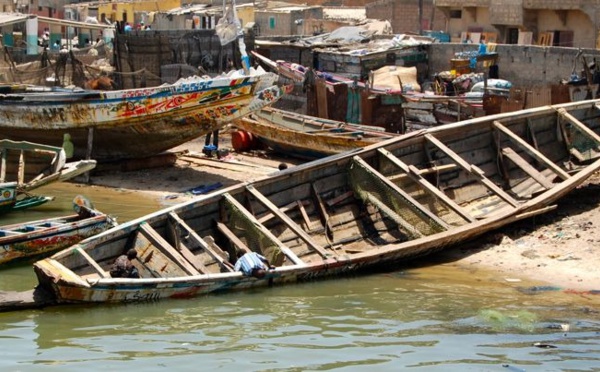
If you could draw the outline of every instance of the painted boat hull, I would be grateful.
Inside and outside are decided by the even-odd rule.
[[[27,222],[19,224],[0,226],[0,265],[46,256],[65,248],[73,245],[84,239],[103,232],[117,225],[113,219],[102,213],[94,211],[92,216],[75,214],[68,216]]]
[[[556,201],[583,183],[600,168],[600,101],[586,101],[479,118],[411,133],[363,148],[294,167],[253,181],[228,187],[188,202],[155,212],[85,240],[33,265],[41,287],[53,293],[58,303],[105,302],[129,302],[192,297],[209,293],[297,282],[372,270],[379,267],[392,268],[414,258],[432,254],[511,223],[553,210]],[[251,249],[262,254],[276,267],[263,278],[250,277],[230,269],[236,256]],[[141,279],[111,278],[107,271],[113,261],[128,249],[136,249],[138,256],[134,263],[141,273]]]
[[[275,74],[254,70],[248,77],[238,72],[212,79],[195,79],[157,87],[115,91],[51,91],[47,92],[29,91],[6,94],[0,100],[0,136],[13,140],[41,142],[60,147],[65,134],[69,134],[74,145],[74,158],[90,158],[100,161],[108,161],[142,157],[153,155],[218,129],[231,120],[274,102],[282,95],[281,90],[273,85],[277,78]],[[87,147],[91,141],[91,152]]]
[[[366,126],[356,125],[315,117],[287,112],[267,107],[265,109],[256,111],[253,115],[234,122],[236,126],[257,136],[262,142],[278,152],[299,158],[313,160],[371,145],[378,142],[392,138],[394,134],[382,132]]]

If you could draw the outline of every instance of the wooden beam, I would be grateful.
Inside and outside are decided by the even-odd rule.
[[[328,214],[322,199],[319,194],[313,182],[311,184],[311,189],[314,200],[315,198],[316,210],[318,211],[321,222],[325,229],[326,235],[330,242],[334,240],[333,232],[333,228],[330,223]]]
[[[156,248],[158,248],[165,254],[178,266],[185,272],[190,275],[199,275],[200,273],[173,247],[155,230],[149,224],[144,222],[139,225],[140,231]]]
[[[86,252],[80,246],[76,246],[76,251],[94,268],[101,278],[110,278],[110,274],[109,274],[103,270],[97,262]]]
[[[550,189],[555,185],[542,174],[519,155],[510,147],[506,147],[501,150],[503,156],[505,156],[513,162],[517,166],[543,187],[547,189]]]
[[[286,246],[281,242],[263,225],[258,222],[255,217],[247,212],[239,202],[228,193],[222,194],[226,200],[240,211],[246,219],[253,224],[283,252],[294,264],[299,265],[305,265],[305,263],[294,253]]]
[[[435,166],[426,168],[418,169],[418,175],[425,175],[433,173],[438,173],[443,172],[448,170],[452,170],[458,167],[456,164],[444,164],[446,165]],[[399,179],[405,178],[410,176],[407,174],[400,174],[386,177],[392,181]]]
[[[252,251],[249,247],[236,236],[228,227],[228,226],[221,222],[216,222],[218,230],[222,233],[227,237],[236,248],[244,252],[244,253],[248,253]]]
[[[600,146],[600,136],[583,124],[579,120],[569,113],[563,108],[556,110],[560,116],[571,123],[595,141],[597,146]]]
[[[331,256],[331,253],[326,252],[324,248],[314,242],[310,235],[309,235],[297,224],[283,212],[267,198],[255,188],[251,185],[247,185],[246,188],[248,192],[252,195],[275,215],[310,247],[319,253],[323,258],[327,258]]]
[[[373,168],[361,158],[356,155],[353,160],[374,175],[379,178],[384,185],[394,193],[401,196],[407,202],[401,201],[405,204],[411,205],[430,221],[426,222],[433,222],[437,225],[445,230],[450,229],[448,224],[422,205],[411,196]]]
[[[387,206],[380,200],[369,192],[364,193],[367,197],[367,201],[373,204],[379,211],[387,216],[400,226],[413,238],[420,238],[424,235],[418,230],[410,223],[405,220],[393,210]]]
[[[563,170],[559,167],[553,162],[541,153],[535,148],[514,133],[498,121],[494,121],[493,124],[496,129],[508,136],[510,140],[524,150],[531,156],[537,160],[541,162],[554,172],[559,177],[564,180],[570,178],[570,175]]]
[[[221,267],[225,267],[228,271],[232,271],[230,264],[223,258],[228,256],[228,254],[222,251],[222,249],[215,244],[211,246],[210,244],[201,237],[178,215],[174,212],[170,212],[169,215],[170,218],[181,227],[188,232],[188,233],[196,242],[203,249],[215,260],[220,263]]]
[[[414,181],[422,186],[425,191],[441,200],[446,206],[462,217],[465,221],[472,222],[477,220],[473,217],[461,207],[453,200],[448,197],[445,193],[433,185],[420,175],[420,170],[413,166],[409,166],[401,160],[385,149],[382,148],[377,150],[391,162],[401,169]]]
[[[482,184],[499,197],[513,207],[517,207],[518,203],[502,189],[485,176],[483,171],[476,166],[467,162],[457,154],[436,138],[430,134],[425,134],[424,137],[431,143],[449,156],[455,162],[466,171],[473,175],[480,180]]]
[[[173,239],[175,242],[174,248],[197,270],[201,273],[209,273],[209,271],[200,259],[195,255],[191,251],[181,240],[179,234],[179,226],[175,220],[171,219],[168,222],[168,227],[172,234]]]

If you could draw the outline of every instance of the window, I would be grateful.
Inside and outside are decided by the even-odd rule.
[[[276,22],[275,17],[269,17],[269,25],[270,29],[274,29],[276,25]]]
[[[451,19],[461,19],[462,17],[462,10],[450,10],[450,12],[449,14]]]

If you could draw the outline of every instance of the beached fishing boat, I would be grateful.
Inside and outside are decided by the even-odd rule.
[[[52,197],[30,194],[31,191],[47,184],[69,180],[93,169],[96,165],[96,160],[83,160],[67,162],[65,150],[61,147],[51,146],[23,141],[19,142],[4,139],[0,141],[0,186],[1,191],[0,202],[0,214],[8,211],[29,208],[43,204],[53,199]]]
[[[3,138],[0,142],[0,182],[16,182],[18,190],[22,192],[30,191],[53,182],[62,182],[76,177],[95,168],[97,160],[80,160],[67,162],[65,148],[24,141],[13,141]]]
[[[85,198],[78,196],[73,199],[73,207],[76,213],[70,215],[0,226],[0,265],[47,256],[57,251],[73,245],[85,238],[95,235],[117,225],[115,219],[93,208],[92,204]]]
[[[353,124],[299,114],[270,107],[267,107],[234,122],[235,126],[253,134],[264,144],[276,151],[284,154],[304,159],[315,159],[367,146],[386,139],[393,138],[394,134],[384,132],[382,128]]]
[[[100,91],[29,86],[0,86],[0,137],[13,140],[37,142],[60,147],[65,135],[69,135],[74,148],[74,157],[80,159],[91,158],[101,162],[151,156],[218,129],[233,119],[243,116],[274,102],[283,95],[282,89],[274,85],[278,75],[260,69],[254,69],[234,71],[214,78],[204,78],[198,77],[183,79],[173,84],[154,87],[111,91]]]
[[[50,291],[58,303],[101,302],[127,302],[190,297],[217,292],[303,281],[381,268],[393,268],[413,258],[430,254],[514,222],[552,210],[557,200],[584,182],[600,168],[600,100],[594,100],[532,109],[484,117],[415,132],[375,144],[352,153],[344,153],[290,168],[250,182],[238,184],[131,221],[81,242],[34,264],[40,290]],[[230,264],[246,251],[256,251],[267,257],[274,268],[261,279],[234,271]],[[133,263],[140,272],[141,278],[111,278],[109,271],[115,259],[131,248],[139,254]]]

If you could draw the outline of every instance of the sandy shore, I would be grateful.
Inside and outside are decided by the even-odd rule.
[[[518,223],[489,234],[455,249],[448,250],[443,253],[445,259],[465,268],[485,268],[494,271],[508,282],[517,281],[522,278],[577,291],[600,291],[600,207],[600,177],[598,173],[584,185],[560,201],[556,210]],[[172,150],[179,153],[187,151],[190,156],[180,157],[173,166],[138,171],[105,173],[93,176],[91,180],[92,184],[144,192],[150,197],[157,199],[161,205],[169,205],[185,201],[195,197],[188,190],[219,185],[226,186],[275,172],[280,162],[292,166],[302,162],[291,158],[286,158],[262,151],[256,151],[251,154],[231,153],[222,160],[204,158],[200,155],[205,141],[198,139]],[[226,131],[221,135],[220,148],[225,149],[232,148]]]

